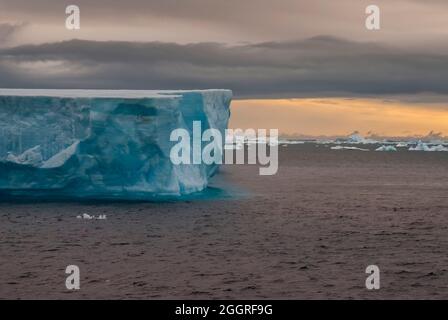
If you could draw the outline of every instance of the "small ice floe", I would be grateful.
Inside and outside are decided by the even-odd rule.
[[[408,147],[408,143],[406,142],[399,142],[396,146],[397,148],[401,148]]]
[[[430,147],[425,143],[424,143],[421,141],[419,141],[415,147],[411,147],[410,146],[409,151],[430,151]]]
[[[94,216],[92,216],[86,213],[81,214],[83,215],[79,215],[78,214],[77,219],[82,219],[89,220],[94,219]]]
[[[446,152],[448,151],[448,147],[444,147],[446,146],[439,144],[441,145],[434,146],[430,149],[432,149],[432,151],[439,152]]]
[[[353,133],[346,139],[346,143],[355,144],[373,144],[377,142],[377,141],[367,138],[365,138],[360,134],[357,131]]]
[[[416,151],[435,152],[444,152],[448,151],[448,148],[443,145],[429,146],[428,144],[424,143],[421,141],[419,141],[415,147],[411,147],[410,146],[409,151]]]
[[[305,144],[305,141],[297,140],[281,139],[277,142],[283,145],[292,145]]]
[[[90,220],[96,219],[97,220],[105,220],[107,219],[106,215],[102,215],[96,216],[90,215],[86,213],[81,214],[83,215],[79,215],[75,218],[79,219]]]
[[[382,145],[382,146],[376,149],[375,151],[378,151],[393,152],[398,150],[393,146],[389,145]]]
[[[343,146],[337,145],[339,146],[335,146],[331,147],[331,150],[350,150],[367,151],[371,151],[368,149],[359,148],[357,147]]]

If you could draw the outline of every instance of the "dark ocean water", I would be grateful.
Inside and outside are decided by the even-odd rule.
[[[155,203],[130,202],[124,203],[91,202],[87,203],[17,201],[0,203],[0,298],[86,298],[90,299],[109,298],[192,298],[284,298],[288,299],[341,298],[398,299],[419,298],[440,299],[448,297],[448,152],[395,152],[330,151],[328,147],[309,144],[280,147],[280,169],[276,176],[259,176],[257,166],[226,166],[213,182],[212,197]],[[73,264],[79,266],[81,274],[81,290],[69,292],[65,287],[65,267]],[[365,290],[365,267],[377,264],[381,271],[381,289],[376,291]],[[106,220],[82,220],[75,217],[83,214],[108,216]]]

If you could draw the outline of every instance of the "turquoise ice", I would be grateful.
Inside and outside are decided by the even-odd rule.
[[[192,131],[193,121],[201,121],[202,131],[212,128],[220,130],[224,136],[230,115],[229,107],[233,92],[226,90],[171,91],[87,90],[34,90],[0,89],[0,197],[17,196],[28,196],[46,198],[62,197],[79,198],[147,199],[169,196],[179,197],[200,191],[207,187],[209,179],[219,167],[215,164],[173,165],[170,159],[170,149],[175,142],[170,142],[171,130],[182,128]]]

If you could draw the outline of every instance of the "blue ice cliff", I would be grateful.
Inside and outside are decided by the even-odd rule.
[[[233,92],[226,90],[178,91],[76,90],[34,90],[0,89],[0,199],[10,196],[28,196],[48,199],[60,197],[79,198],[149,199],[167,196],[178,197],[200,191],[207,187],[208,181],[218,168],[216,164],[173,165],[170,159],[170,149],[175,142],[170,142],[171,130],[182,128],[192,131],[193,121],[201,121],[201,131],[211,128],[219,129],[225,137],[224,131],[227,127],[230,114],[229,107]]]

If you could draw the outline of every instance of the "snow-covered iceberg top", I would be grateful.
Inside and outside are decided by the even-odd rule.
[[[207,186],[208,180],[217,170],[217,164],[173,165],[170,160],[170,150],[174,142],[170,142],[170,133],[175,129],[185,129],[191,133],[194,121],[201,121],[201,130],[218,129],[224,134],[230,115],[229,107],[232,96],[231,90],[153,91],[131,90],[44,90],[0,89],[0,196],[17,195],[29,195],[50,198],[54,196],[89,198],[146,199],[162,196],[180,196],[203,190]]]
[[[195,90],[103,90],[81,89],[0,89],[0,96],[36,97],[47,97],[70,98],[116,98],[131,99],[154,98],[180,97],[184,94],[189,93],[216,93],[231,94],[231,90],[221,89]]]

